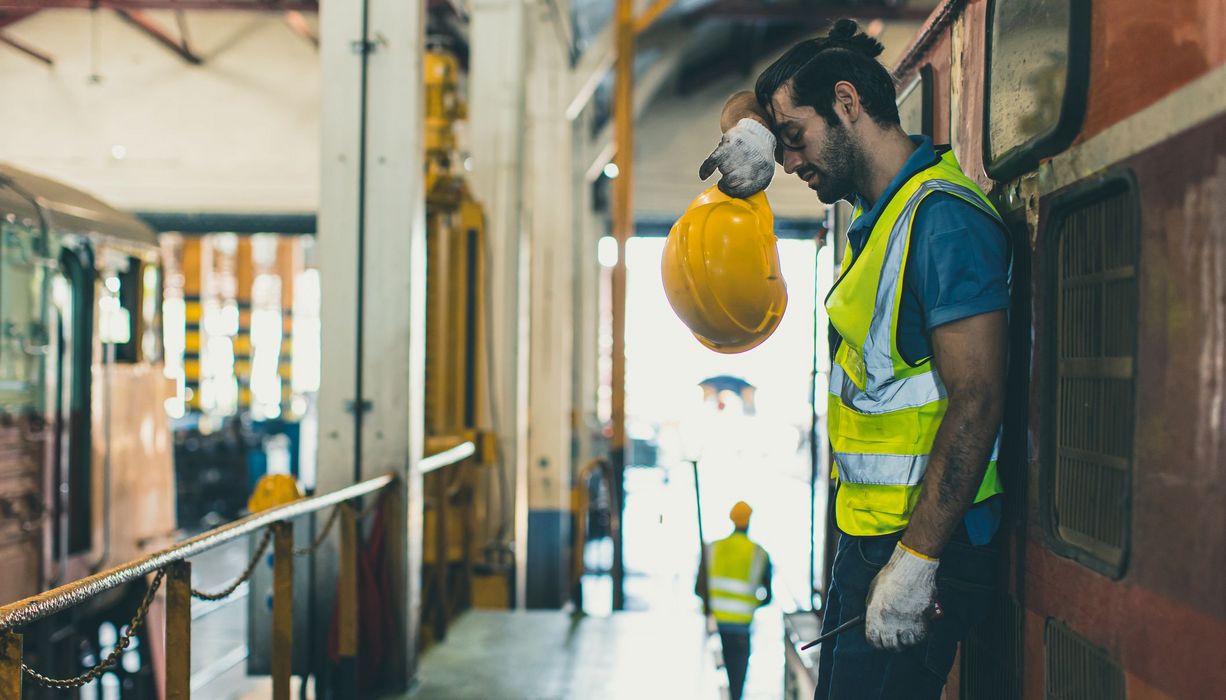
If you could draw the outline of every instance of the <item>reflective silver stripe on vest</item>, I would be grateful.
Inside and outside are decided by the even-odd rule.
[[[715,612],[720,612],[751,617],[757,608],[755,604],[735,599],[718,597],[713,595],[710,602],[711,609]]]
[[[928,461],[928,455],[906,455],[850,453],[836,452],[835,458],[838,469],[838,477],[841,482],[872,485],[901,485],[912,486],[920,483],[925,473]]]
[[[908,200],[892,228],[882,266],[871,324],[862,354],[866,370],[866,392],[875,392],[880,386],[893,378],[892,335],[894,312],[894,302],[902,276],[904,254],[907,248],[910,228],[916,210],[927,194],[936,191],[944,192],[958,196],[976,206],[994,219],[1000,220],[999,215],[984,203],[974,191],[961,185],[940,179],[924,181]]]
[[[939,376],[934,370],[911,377],[889,379],[870,390],[861,391],[838,363],[834,363],[831,370],[828,392],[839,397],[844,405],[864,414],[878,414],[923,406],[945,398],[948,394]]]
[[[749,582],[725,577],[711,577],[709,584],[713,593],[718,592],[724,592],[732,594],[752,596],[756,596],[757,585]]]
[[[922,482],[929,460],[929,455],[902,455],[867,453],[854,453],[836,452],[834,456],[837,464],[839,481],[850,483],[872,485],[913,486]],[[989,462],[998,458],[1002,432],[998,430]]]

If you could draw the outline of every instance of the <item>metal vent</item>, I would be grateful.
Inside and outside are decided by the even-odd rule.
[[[961,700],[1020,700],[1022,696],[1023,614],[1017,602],[1006,593],[997,596],[992,608],[985,619],[971,631],[962,647],[961,668]]]
[[[1054,700],[1124,700],[1126,696],[1124,675],[1121,666],[1104,651],[1092,645],[1065,625],[1053,619],[1048,619],[1045,635],[1045,657],[1046,699]]]
[[[1127,550],[1131,475],[1133,456],[1135,361],[1138,315],[1137,267],[1139,246],[1134,191],[1111,180],[1109,191],[1081,198],[1058,219],[1056,297],[1058,304],[1056,321],[1055,424],[1046,436],[1054,441],[1047,502],[1056,537],[1079,554],[1079,559],[1115,575],[1121,571]]]

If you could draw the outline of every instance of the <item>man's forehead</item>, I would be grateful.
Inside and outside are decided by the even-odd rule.
[[[803,121],[817,112],[811,107],[798,106],[794,104],[791,94],[790,83],[785,83],[778,88],[771,97],[771,110],[773,119],[776,124]]]

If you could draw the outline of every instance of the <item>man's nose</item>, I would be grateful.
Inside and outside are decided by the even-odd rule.
[[[782,163],[786,174],[792,174],[803,164],[803,160],[800,155],[799,152],[785,149],[783,155],[783,159]]]

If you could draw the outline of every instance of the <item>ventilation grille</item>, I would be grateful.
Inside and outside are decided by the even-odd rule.
[[[1133,190],[1098,198],[1066,214],[1058,230],[1057,335],[1058,351],[1054,469],[1050,489],[1056,535],[1064,542],[1110,568],[1120,568],[1126,554],[1131,467],[1133,456],[1135,354],[1138,311],[1137,271],[1138,233],[1134,215]]]
[[[1102,650],[1095,647],[1063,624],[1050,618],[1047,624],[1045,636],[1045,655],[1046,699],[1051,700],[1124,700],[1126,696],[1124,674],[1118,663]]]
[[[962,671],[961,688],[961,700],[1021,700],[1022,694],[1023,614],[1016,601],[1009,595],[998,595],[987,617],[973,629],[963,645],[961,667]]]

